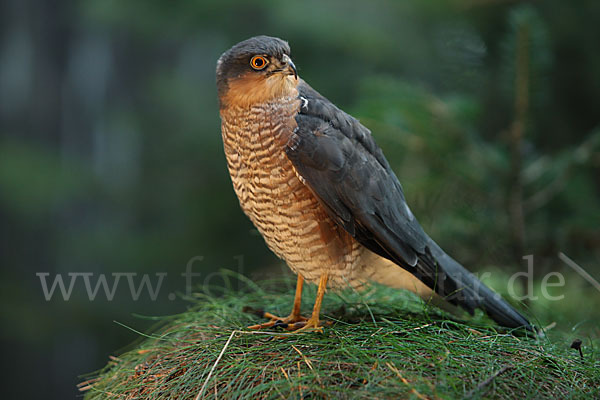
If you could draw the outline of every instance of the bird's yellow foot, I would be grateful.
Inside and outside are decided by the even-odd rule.
[[[245,307],[243,311],[254,314],[262,318],[266,318],[271,321],[265,323],[249,326],[248,325],[247,329],[256,330],[264,329],[274,327],[279,327],[283,328],[287,330],[295,330],[305,325],[308,318],[293,313],[286,317],[280,317],[265,311],[261,310],[255,310],[250,307]],[[297,328],[295,324],[301,324]]]
[[[312,317],[306,320],[298,322],[289,326],[288,330],[294,331],[294,333],[314,332],[323,333],[323,325],[330,325],[332,322],[327,321],[322,324],[321,325],[318,317],[316,318]]]
[[[326,288],[328,277],[328,273],[323,273],[320,278],[316,299],[312,314],[310,318],[306,318],[300,315],[301,297],[304,278],[298,274],[298,278],[294,303],[291,314],[287,317],[281,318],[270,313],[259,310],[255,310],[250,307],[244,307],[244,312],[252,313],[262,318],[269,318],[271,321],[261,324],[249,326],[248,329],[263,329],[273,327],[280,327],[289,331],[300,332],[323,332],[323,326],[320,324],[319,317],[322,301]],[[328,322],[324,323],[328,325],[332,323]]]

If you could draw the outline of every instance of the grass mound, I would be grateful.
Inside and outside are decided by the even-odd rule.
[[[108,365],[81,384],[86,399],[107,399],[286,398],[418,398],[598,398],[600,394],[600,365],[597,339],[583,338],[583,360],[575,349],[570,349],[572,338],[557,331],[540,339],[498,331],[481,314],[465,324],[423,303],[411,294],[378,286],[367,293],[346,292],[326,294],[322,315],[335,323],[320,334],[283,335],[279,332],[250,332],[243,327],[260,321],[256,317],[242,312],[243,306],[262,307],[280,315],[288,314],[293,300],[293,283],[274,289],[255,286],[249,292],[229,291],[219,296],[197,295],[189,312],[165,318],[153,334],[145,336],[135,348],[111,360]],[[311,287],[305,289],[303,309],[306,314],[310,311],[315,290]]]

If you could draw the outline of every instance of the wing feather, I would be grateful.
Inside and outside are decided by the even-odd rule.
[[[407,205],[400,183],[368,130],[354,118],[339,109],[303,83],[301,87],[300,96],[307,100],[296,118],[298,126],[287,147],[286,152],[297,171],[325,206],[336,221],[365,246],[401,265],[415,268],[420,256],[426,254],[428,239]]]
[[[297,127],[286,145],[286,154],[305,183],[320,201],[332,218],[366,248],[406,269],[447,300],[460,305],[472,313],[475,307],[483,307],[497,322],[510,327],[524,326],[532,330],[527,320],[448,255],[425,233],[407,205],[401,184],[368,129],[357,120],[335,106],[301,80],[299,87],[299,95],[302,101],[300,112],[296,117]]]

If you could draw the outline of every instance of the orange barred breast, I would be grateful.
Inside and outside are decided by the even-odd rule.
[[[287,97],[247,108],[231,106],[221,110],[223,142],[229,170],[234,188],[242,208],[264,238],[268,246],[276,255],[284,260],[293,271],[302,275],[308,281],[316,282],[324,271],[329,272],[329,286],[359,285],[358,271],[364,265],[359,265],[364,248],[332,220],[308,187],[301,182],[285,153],[285,145],[296,126],[295,117],[301,103],[296,97]]]

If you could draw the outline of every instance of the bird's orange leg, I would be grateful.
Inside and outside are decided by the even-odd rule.
[[[301,332],[316,331],[322,333],[324,328],[320,324],[319,318],[322,302],[326,289],[328,278],[327,271],[321,275],[319,283],[318,290],[313,310],[311,317],[307,320],[298,322],[292,325],[287,329],[291,330],[295,330],[295,332]]]
[[[260,311],[255,313],[261,317],[270,319],[270,321],[262,324],[249,326],[248,329],[263,329],[275,326],[280,326],[292,331],[295,328],[289,329],[297,323],[308,320],[307,318],[300,315],[301,301],[304,279],[302,275],[298,274],[294,303],[291,314],[287,317],[282,318],[268,312]]]

